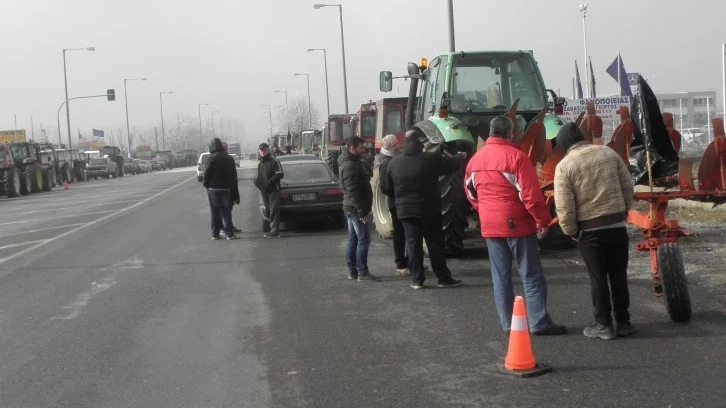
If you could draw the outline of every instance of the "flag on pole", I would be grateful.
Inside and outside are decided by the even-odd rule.
[[[619,53],[615,59],[605,71],[614,79],[619,82],[620,92],[621,96],[626,96],[633,97],[628,78],[628,77],[621,57]]]
[[[583,98],[583,91],[579,71],[576,60],[575,61],[575,76],[576,88],[575,99],[579,99]]]
[[[80,131],[80,128],[78,128],[78,136],[79,140],[85,140],[82,135]]]
[[[93,135],[94,137],[98,137],[103,138],[104,136],[104,131],[93,128],[92,131],[93,131]]]
[[[596,84],[593,67],[592,65],[591,56],[589,59],[589,65],[591,81],[591,96],[592,98],[596,98]]]

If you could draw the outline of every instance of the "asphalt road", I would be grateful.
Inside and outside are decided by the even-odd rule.
[[[0,202],[0,392],[0,407],[613,407],[723,407],[726,396],[726,316],[722,298],[700,287],[707,284],[693,278],[694,317],[688,325],[669,322],[662,299],[653,297],[647,275],[647,259],[635,259],[631,289],[633,322],[640,331],[635,337],[607,342],[583,338],[581,330],[592,321],[587,274],[573,251],[544,254],[552,317],[571,328],[570,336],[532,339],[537,362],[554,366],[554,372],[531,379],[512,378],[496,372],[506,353],[507,337],[496,322],[487,260],[479,255],[449,262],[453,272],[466,283],[462,288],[411,290],[407,279],[393,276],[390,242],[376,239],[371,247],[370,268],[385,279],[380,283],[347,282],[343,260],[345,231],[307,224],[272,241],[261,236],[256,193],[249,180],[253,170],[240,169],[242,202],[234,211],[235,224],[244,230],[241,241],[211,241],[206,194],[191,171],[183,170],[72,185],[70,190]]]

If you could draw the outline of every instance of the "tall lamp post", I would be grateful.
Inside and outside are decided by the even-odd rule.
[[[587,96],[588,98],[592,97],[592,89],[590,71],[588,64],[589,58],[588,59],[587,42],[586,17],[588,9],[589,1],[579,5],[579,9],[582,15],[583,23],[583,35],[585,56],[586,70]]]
[[[207,103],[200,103],[202,104],[198,104],[199,118],[199,126],[200,142],[203,149],[204,145],[202,129],[202,125],[201,110],[201,106],[208,106],[211,104]]]
[[[222,113],[219,111],[215,111],[211,112],[211,120],[212,130],[212,134],[213,140],[215,137],[215,132],[214,115],[216,113]]]
[[[270,139],[272,136],[272,108],[270,105],[263,104],[259,105],[268,109],[269,117],[270,135]]]
[[[162,149],[165,150],[165,134],[164,127],[163,106],[163,102],[162,95],[165,94],[173,94],[173,91],[163,91],[159,93],[160,97],[160,112],[161,118],[162,138]]]
[[[298,76],[306,76],[307,80],[308,107],[309,121],[309,125],[308,129],[312,129],[312,125],[311,118],[312,117],[311,110],[310,89],[309,78],[309,74],[307,73],[296,73],[293,75]]]
[[[128,158],[131,158],[131,153],[132,143],[130,135],[130,130],[129,119],[128,108],[127,85],[127,81],[131,81],[136,80],[146,81],[148,79],[145,77],[141,78],[124,78],[124,89],[125,105],[126,119],[127,131],[128,153]]]
[[[344,38],[343,19],[342,4],[314,4],[313,7],[315,10],[325,7],[338,7],[339,9],[340,20],[341,42],[342,51],[343,69],[344,92],[345,108],[345,114],[349,113],[348,104],[348,96],[347,79],[346,64],[345,51]]]
[[[327,113],[326,122],[330,116],[329,93],[328,79],[327,60],[327,56],[326,49],[324,48],[312,48],[307,50],[309,51],[307,52],[316,51],[322,51],[324,56],[325,77],[326,89],[326,99]]]
[[[64,79],[65,89],[66,111],[67,120],[68,142],[68,149],[71,149],[71,130],[70,123],[69,104],[66,102],[69,100],[68,93],[67,70],[66,67],[66,51],[77,51],[82,50],[91,51],[95,51],[95,47],[85,47],[83,48],[78,48],[62,49],[63,57]]]
[[[284,93],[285,95],[285,103],[287,106],[288,102],[288,94],[287,90],[276,90],[275,93]]]

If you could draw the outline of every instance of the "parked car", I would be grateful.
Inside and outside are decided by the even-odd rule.
[[[153,158],[150,162],[151,167],[150,171],[160,171],[161,169],[161,165],[159,161],[154,159]]]
[[[91,159],[85,169],[85,173],[86,179],[92,177],[95,179],[102,177],[108,179],[112,177],[116,179],[117,171],[117,164],[112,160],[106,157],[102,158]]]
[[[130,175],[137,174],[138,172],[138,168],[137,164],[134,159],[130,158],[124,158],[124,174],[126,175]]]
[[[275,157],[281,162],[296,161],[304,161],[313,160],[320,161],[320,160],[317,156],[310,154],[292,154],[288,155],[283,155]]]
[[[143,173],[149,173],[151,170],[151,163],[147,160],[141,160],[140,163],[140,171]]]
[[[240,167],[240,159],[238,155],[236,154],[230,154],[230,156],[234,159],[235,165],[236,167]]]
[[[206,164],[210,154],[209,152],[204,152],[200,154],[197,164],[197,178],[199,182],[203,182],[203,175],[204,167]]]
[[[303,217],[308,218],[312,216],[321,217],[340,225],[343,221],[342,203],[343,196],[338,184],[338,179],[327,164],[318,160],[309,160],[287,161],[283,166],[284,176],[281,181],[280,202],[280,208],[281,220],[290,219],[294,217]]]
[[[141,160],[139,159],[133,159],[133,161],[136,167],[136,173],[134,174],[141,174],[142,172],[141,164]]]

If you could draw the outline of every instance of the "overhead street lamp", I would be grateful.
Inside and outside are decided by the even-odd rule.
[[[159,93],[160,97],[160,113],[161,117],[162,139],[162,149],[165,150],[165,135],[164,127],[163,106],[163,102],[162,95],[165,94],[172,94],[175,92],[171,91],[163,91]]]
[[[63,58],[64,78],[65,90],[66,112],[67,120],[68,142],[68,149],[71,149],[71,130],[70,123],[69,104],[67,103],[69,99],[68,94],[67,70],[66,67],[66,51],[78,51],[82,50],[89,51],[95,51],[95,47],[85,47],[83,48],[71,48],[62,50]]]
[[[211,104],[207,103],[201,103],[203,104],[198,104],[199,118],[199,128],[200,140],[202,148],[204,147],[203,135],[202,130],[202,125],[201,110],[201,106],[208,106]]]
[[[276,90],[275,93],[284,93],[285,95],[285,103],[287,106],[288,102],[288,94],[287,90]]]
[[[348,104],[348,98],[347,77],[346,66],[345,49],[344,40],[343,19],[342,4],[314,4],[313,7],[315,10],[320,9],[324,7],[338,7],[339,9],[340,20],[341,40],[343,67],[344,94],[345,108],[345,114],[349,113]]]
[[[268,109],[269,117],[270,135],[270,140],[272,137],[272,132],[273,134],[272,127],[272,108],[270,105],[264,104],[259,105]]]
[[[131,145],[132,143],[130,135],[130,130],[129,119],[128,108],[127,85],[127,81],[131,81],[136,80],[146,81],[148,79],[145,77],[141,78],[124,78],[124,91],[125,103],[126,119],[127,131],[128,153],[128,158],[131,158]]]
[[[309,74],[307,73],[296,73],[293,75],[298,76],[306,76],[307,80],[307,84],[308,104],[309,124],[309,125],[308,129],[312,130],[312,126],[311,119],[312,115],[311,110],[310,89],[309,78]]]
[[[215,111],[211,112],[211,120],[212,130],[212,134],[213,140],[215,137],[215,132],[214,115],[216,113],[222,113],[219,111]]]
[[[326,49],[324,48],[312,48],[307,50],[308,52],[315,51],[322,51],[324,56],[325,77],[326,89],[326,97],[327,113],[326,122],[330,116],[329,93],[328,81],[327,60],[327,56]]]

